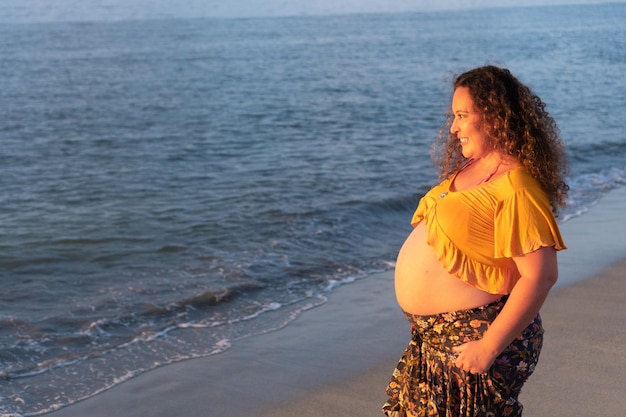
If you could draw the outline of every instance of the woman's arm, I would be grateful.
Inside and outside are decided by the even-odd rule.
[[[550,290],[557,280],[558,272],[556,250],[552,247],[544,247],[532,252],[513,259],[521,276],[512,291],[504,307],[486,332],[481,340],[467,343],[454,348],[454,352],[458,354],[456,364],[463,370],[475,373],[486,373],[500,353],[528,326],[539,311]]]

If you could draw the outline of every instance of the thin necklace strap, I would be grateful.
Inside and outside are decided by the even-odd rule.
[[[500,160],[493,170],[490,173],[487,177],[482,180],[479,184],[482,184],[489,181],[496,173],[498,170],[502,162],[501,160]]]
[[[502,162],[500,159],[498,163],[495,167],[485,178],[475,185],[479,185],[489,181],[496,173],[500,167]],[[459,173],[460,172],[462,171],[475,162],[475,159],[472,158],[464,165],[459,169]]]
[[[458,172],[460,172],[467,168],[468,167],[475,162],[475,159],[471,158],[473,159],[469,159],[465,164],[461,166]]]

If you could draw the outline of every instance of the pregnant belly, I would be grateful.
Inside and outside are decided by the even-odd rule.
[[[490,303],[500,298],[500,294],[490,294],[475,288],[465,283],[455,276],[448,273],[439,262],[431,247],[426,242],[426,230],[424,224],[419,223],[406,240],[401,249],[397,258],[395,273],[395,289],[397,301],[403,310],[410,313],[420,315],[426,315],[472,308]]]

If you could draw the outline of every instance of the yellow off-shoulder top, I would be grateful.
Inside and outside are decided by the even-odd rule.
[[[427,231],[427,242],[434,250],[439,260],[446,270],[468,284],[487,292],[495,294],[509,294],[520,277],[512,258],[552,245],[557,251],[566,249],[547,196],[537,181],[532,178],[523,167],[518,167],[490,181],[469,189],[454,191],[450,190],[454,175],[432,188],[420,201],[411,222],[413,226],[425,220]]]

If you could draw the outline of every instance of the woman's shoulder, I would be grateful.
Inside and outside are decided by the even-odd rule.
[[[550,205],[548,197],[546,193],[540,184],[524,167],[520,166],[513,169],[506,174],[506,180],[498,187],[496,199],[503,207],[520,204],[529,205],[535,205],[542,208],[542,210],[550,210]]]
[[[505,175],[508,184],[512,190],[517,190],[531,188],[537,188],[541,189],[539,182],[529,173],[525,167],[521,166],[517,166],[508,171]]]

